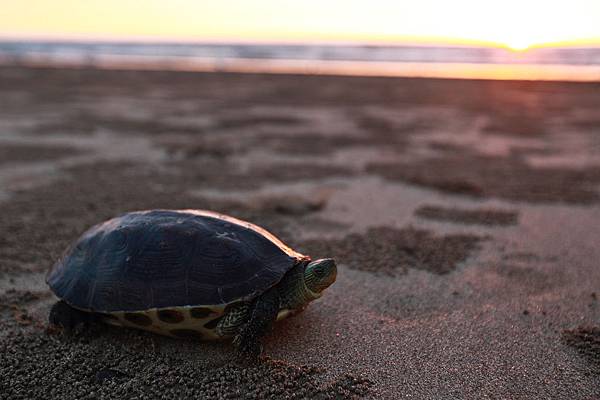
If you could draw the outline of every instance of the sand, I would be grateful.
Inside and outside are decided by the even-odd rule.
[[[422,269],[437,274],[444,274],[453,270],[468,258],[483,238],[477,235],[455,234],[437,237],[430,231],[408,227],[401,230],[387,227],[369,228],[364,234],[350,234],[341,239],[313,239],[302,243],[300,247],[307,250],[308,254],[328,254],[348,267],[376,273],[391,275],[406,273],[408,268]]]
[[[449,80],[86,70],[1,67],[0,76],[0,280],[0,399],[162,398],[416,398],[429,399],[532,398],[587,399],[600,397],[599,353],[600,308],[598,304],[600,216],[600,83],[459,81]],[[264,226],[298,250],[316,257],[335,256],[339,265],[338,282],[301,314],[278,323],[265,342],[265,358],[258,366],[236,364],[231,345],[170,339],[142,332],[97,325],[69,337],[47,326],[47,314],[55,299],[44,283],[45,271],[86,227],[124,212],[152,208],[203,208],[228,213]]]
[[[518,222],[518,213],[514,211],[497,209],[467,209],[449,208],[433,205],[424,205],[415,210],[415,215],[427,219],[442,221],[448,221],[458,223],[479,225],[500,226],[516,225]]]

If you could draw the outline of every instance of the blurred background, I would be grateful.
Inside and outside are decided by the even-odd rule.
[[[467,0],[451,1],[397,1],[377,0],[366,3],[362,1],[226,1],[218,3],[186,0],[162,1],[115,0],[76,2],[65,0],[2,1],[0,19],[0,61],[50,63],[63,65],[86,64],[108,67],[124,67],[196,70],[251,71],[369,75],[454,77],[508,79],[548,79],[597,80],[600,66],[599,34],[600,6],[596,1],[533,1],[475,2]]]

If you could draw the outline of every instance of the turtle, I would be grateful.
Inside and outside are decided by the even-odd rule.
[[[63,255],[48,271],[45,281],[58,299],[49,312],[49,323],[69,331],[95,320],[118,326],[136,328],[173,337],[207,340],[232,339],[239,354],[257,356],[262,352],[261,340],[274,321],[299,313],[312,301],[321,297],[324,290],[334,283],[337,273],[336,263],[332,258],[314,259],[293,250],[268,231],[249,222],[211,211],[190,209],[184,210],[160,209],[130,212],[91,227],[66,249]]]

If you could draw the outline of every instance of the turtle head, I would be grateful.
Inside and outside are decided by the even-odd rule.
[[[329,258],[312,261],[305,268],[304,276],[306,287],[314,293],[320,294],[325,289],[335,282],[337,274],[337,268],[334,260]]]

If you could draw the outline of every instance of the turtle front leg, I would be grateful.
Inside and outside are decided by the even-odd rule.
[[[251,315],[251,304],[245,302],[241,302],[226,308],[225,315],[219,321],[216,327],[216,333],[221,337],[232,337],[239,333],[242,328],[247,322]]]
[[[280,295],[277,288],[272,288],[259,297],[254,304],[249,321],[244,325],[234,339],[234,344],[237,348],[239,355],[246,358],[256,359],[262,352],[262,347],[261,340],[266,334],[276,319],[280,308]]]
[[[92,314],[78,310],[70,306],[64,301],[59,301],[52,306],[49,315],[49,320],[50,324],[61,327],[68,333],[72,333],[77,328],[89,324],[92,320]]]

